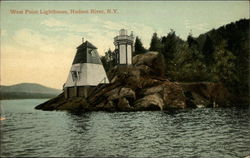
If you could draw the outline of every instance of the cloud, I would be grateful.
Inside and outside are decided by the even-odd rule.
[[[49,18],[51,19],[47,19],[41,22],[43,24],[50,27],[60,26],[61,27],[66,25],[66,23],[55,19],[53,18]]]
[[[100,18],[96,17],[97,18],[90,19],[89,23],[85,24],[74,24],[61,21],[55,19],[51,19],[43,21],[42,24],[48,26],[50,30],[57,31],[64,31],[65,35],[66,33],[73,34],[81,34],[86,39],[90,41],[99,48],[99,53],[104,56],[104,50],[108,50],[108,48],[114,49],[113,40],[113,39],[118,33],[121,28],[127,29],[129,34],[131,30],[132,32],[133,30],[135,36],[138,35],[141,39],[144,44],[144,46],[149,47],[150,40],[152,35],[155,31],[153,27],[144,24],[138,23],[128,23],[123,21],[121,22],[115,22],[107,20],[104,20]],[[157,32],[159,35],[163,33],[159,29]]]
[[[200,31],[207,31],[208,29],[208,24],[206,23],[202,23],[194,25],[194,28]]]
[[[150,39],[154,31],[153,27],[143,24],[138,23],[114,22],[96,18],[94,22],[86,24],[72,24],[63,21],[49,18],[48,20],[42,21],[42,25],[46,26],[45,30],[41,31],[24,28],[14,31],[9,37],[12,43],[4,42],[1,48],[1,64],[3,65],[1,68],[2,76],[2,83],[9,84],[24,82],[37,82],[52,87],[61,88],[67,77],[71,64],[76,52],[76,47],[81,44],[82,35],[87,40],[88,40],[98,47],[98,51],[100,55],[104,55],[104,52],[110,48],[114,49],[113,39],[118,34],[120,29],[123,28],[128,29],[128,32],[133,31],[135,35],[139,35],[145,45],[149,45]],[[63,32],[58,33],[58,30],[63,30]],[[52,30],[53,34],[50,34]]]
[[[23,82],[34,82],[43,84],[51,87],[60,88],[66,80],[70,67],[72,63],[72,59],[75,54],[75,48],[69,49],[65,46],[61,46],[61,47],[55,50],[55,52],[46,51],[45,49],[42,50],[37,48],[38,45],[31,45],[29,47],[17,44],[15,45],[11,44],[6,44],[2,45],[1,50],[1,82],[5,84],[11,84]],[[34,37],[30,39],[35,39]],[[46,47],[45,45],[42,46]]]
[[[185,28],[190,29],[191,29],[191,25],[189,20],[187,19],[186,18],[184,22]]]
[[[81,42],[81,37],[76,35],[68,35],[61,38],[60,34],[51,36],[53,35],[42,34],[41,32],[28,29],[22,29],[15,31],[11,37],[8,37],[13,40],[9,42],[4,42],[1,46],[1,76],[2,74],[1,82],[7,84],[11,84],[23,82],[35,82],[57,88],[62,86],[65,81],[67,76],[74,57],[75,56],[76,48]]]
[[[36,50],[48,51],[51,52],[55,51],[55,47],[51,45],[56,42],[54,42],[53,39],[49,39],[49,37],[41,34],[39,32],[28,29],[22,29],[15,31],[15,32],[12,38],[19,46],[28,48]]]
[[[192,30],[198,32],[196,31],[200,32],[203,31],[207,31],[209,29],[208,24],[209,23],[204,23],[192,24],[191,25],[190,20],[186,19],[184,23],[186,29]]]
[[[52,18],[48,19],[47,19],[41,22],[42,25],[48,26],[51,30],[56,31],[63,31],[72,32],[83,33],[86,29],[89,32],[95,32],[96,30],[97,29],[93,29],[95,28],[89,24],[74,24],[67,22],[59,20]]]
[[[102,29],[108,31],[111,35],[112,33],[112,37],[116,37],[114,36],[118,35],[118,31],[123,28],[127,30],[129,35],[131,30],[132,31],[133,31],[134,36],[139,36],[142,41],[143,44],[144,42],[144,46],[149,47],[150,42],[152,34],[157,31],[152,26],[146,25],[142,23],[138,23],[134,22],[135,23],[121,22],[116,23],[118,22],[106,21],[102,21],[100,18],[99,22],[101,25],[101,26],[105,27]],[[163,31],[161,30],[157,30],[159,37],[164,35]],[[115,31],[117,32],[114,32]]]

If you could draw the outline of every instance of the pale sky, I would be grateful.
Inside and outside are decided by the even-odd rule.
[[[37,83],[54,88],[61,89],[66,80],[76,51],[76,47],[81,43],[83,37],[97,47],[100,55],[103,55],[108,48],[114,49],[113,43],[113,39],[121,28],[127,29],[128,32],[133,31],[135,36],[139,36],[147,49],[153,32],[157,32],[159,36],[166,35],[173,28],[178,36],[185,40],[191,29],[194,36],[204,33],[212,29],[243,18],[249,19],[249,1],[206,1],[202,2],[192,1],[185,2],[179,1],[162,1],[154,2],[148,1],[130,2],[126,1],[118,2],[107,1],[101,2],[94,1],[90,2],[70,2],[66,1],[56,2],[34,2],[1,2],[1,85],[10,85],[24,82]],[[86,10],[95,9],[99,10],[114,9],[118,10],[117,14],[54,14],[49,15],[41,14],[10,14],[10,10],[31,10],[35,11],[56,10],[63,10],[70,11],[71,9],[78,10]]]

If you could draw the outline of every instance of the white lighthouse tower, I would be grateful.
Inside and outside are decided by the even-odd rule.
[[[65,98],[76,97],[87,97],[90,90],[94,87],[101,83],[109,83],[109,81],[107,77],[98,53],[97,49],[94,45],[87,41],[86,42],[82,41],[84,42],[81,45],[77,47],[77,51],[70,70],[67,80],[64,86],[64,92]]]
[[[119,33],[119,35],[114,38],[115,51],[116,55],[116,60],[117,64],[122,65],[131,65],[132,63],[132,55],[134,48],[133,43],[134,41],[133,32],[131,32],[131,35],[127,35],[127,30],[123,29],[121,29]]]

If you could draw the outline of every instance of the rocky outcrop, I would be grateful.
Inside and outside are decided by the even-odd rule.
[[[115,110],[129,111],[152,110],[164,110],[170,108],[184,108],[187,106],[185,102],[185,97],[181,87],[178,83],[174,83],[169,81],[165,78],[165,71],[164,61],[162,55],[156,52],[149,52],[142,55],[138,55],[133,58],[133,66],[117,66],[112,69],[108,74],[111,84],[107,85],[99,90],[98,86],[91,94],[87,99],[90,104],[94,107],[96,106],[103,109],[107,109],[104,107],[108,107]]]
[[[129,66],[116,66],[107,73],[111,84],[99,85],[92,90],[87,98],[75,98],[65,99],[62,94],[57,97],[46,102],[36,107],[36,109],[49,110],[67,110],[100,111],[98,110],[107,111],[131,111],[154,110],[181,109],[191,107],[211,107],[224,105],[225,101],[230,95],[226,89],[221,84],[209,83],[188,83],[190,84],[183,83],[171,82],[165,78],[165,71],[164,59],[162,55],[156,52],[147,52],[149,53],[137,55],[133,59],[133,65]]]
[[[142,98],[137,100],[134,105],[136,110],[163,110],[164,106],[164,103],[162,98],[159,93],[153,93],[155,94],[146,95],[146,96]]]
[[[226,107],[231,105],[232,100],[232,96],[228,91],[223,85],[222,83],[202,82],[198,82],[200,83],[194,82],[196,83],[180,83],[181,87],[182,87],[187,98],[187,102],[190,106],[197,107]]]

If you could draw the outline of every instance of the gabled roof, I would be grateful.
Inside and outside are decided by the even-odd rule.
[[[83,43],[77,47],[77,49],[84,48],[88,47],[87,48],[97,49],[97,47],[96,47],[92,44],[89,42],[87,41]]]

